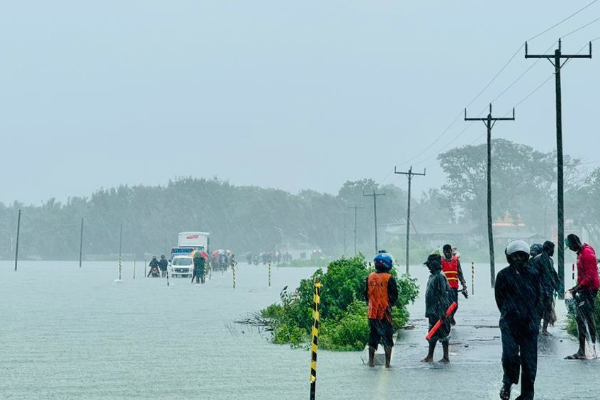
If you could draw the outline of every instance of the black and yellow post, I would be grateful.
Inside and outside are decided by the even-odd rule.
[[[237,261],[234,261],[233,265],[232,265],[233,283],[233,289],[237,288],[236,287],[236,277]]]
[[[472,295],[474,295],[474,291],[475,273],[475,265],[473,261],[472,263],[472,280],[471,284],[472,290]]]
[[[311,358],[310,381],[310,400],[314,400],[316,391],[316,378],[317,360],[318,342],[319,320],[319,315],[320,293],[322,285],[317,278],[315,281],[314,306],[313,315],[312,338],[311,343]]]
[[[268,287],[271,287],[271,261],[269,261],[268,264]]]

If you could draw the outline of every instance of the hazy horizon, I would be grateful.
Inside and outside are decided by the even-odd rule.
[[[600,37],[600,22],[569,34],[600,16],[600,3],[595,3],[564,23],[533,39],[591,1],[542,1],[489,4],[473,1],[450,3],[439,0],[427,3],[335,1],[286,4],[274,1],[246,4],[230,1],[208,2],[108,1],[97,4],[70,1],[3,4],[0,31],[5,63],[0,63],[1,105],[4,112],[0,127],[4,133],[5,156],[0,159],[2,192],[0,201],[9,204],[16,200],[29,204],[91,195],[95,191],[120,185],[163,185],[175,177],[219,177],[233,184],[277,188],[293,193],[306,189],[335,194],[344,182],[373,177],[378,183],[405,185],[406,177],[392,174],[395,165],[401,170],[427,168],[427,177],[413,180],[415,194],[442,184],[443,176],[435,157],[441,150],[485,140],[483,124],[462,122],[463,107],[474,117],[494,98],[494,115],[503,116],[547,79],[546,84],[516,108],[516,121],[497,124],[492,135],[550,151],[555,147],[555,115],[553,69],[550,63],[524,59],[523,43],[530,38],[529,53],[553,52],[553,43],[562,36],[563,53],[577,53],[588,41]],[[562,72],[564,152],[594,164],[598,159],[592,127],[600,84],[598,59],[570,61]],[[487,89],[469,104],[515,53],[515,57]]]

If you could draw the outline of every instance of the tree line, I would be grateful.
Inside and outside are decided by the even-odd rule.
[[[347,255],[353,255],[354,233],[354,211],[348,207],[361,206],[357,213],[357,249],[367,255],[373,252],[374,223],[372,198],[362,195],[374,191],[387,193],[378,199],[377,209],[380,237],[387,224],[405,224],[407,192],[394,184],[379,184],[371,179],[346,182],[335,194],[320,193],[312,190],[303,190],[296,194],[276,189],[233,185],[224,180],[188,177],[173,180],[162,186],[122,186],[99,190],[88,197],[71,197],[65,203],[51,199],[38,206],[15,203],[8,205],[0,204],[0,257],[10,260],[14,255],[18,209],[23,210],[19,250],[23,258],[56,259],[78,259],[80,224],[84,220],[83,251],[86,257],[116,254],[119,248],[119,228],[123,224],[123,253],[140,255],[167,253],[176,243],[178,231],[207,231],[211,233],[211,249],[227,248],[239,253],[294,249],[320,248],[334,256],[342,254],[345,246]],[[556,156],[554,152],[545,153],[528,146],[497,138],[493,143],[492,183],[494,219],[501,218],[508,213],[535,232],[548,234],[556,219]],[[458,147],[441,154],[437,157],[447,177],[442,187],[428,190],[412,200],[412,221],[417,226],[454,222],[475,224],[476,233],[485,234],[486,162],[486,145]],[[565,160],[566,217],[585,227],[597,241],[600,237],[600,168],[584,174],[581,161],[567,156]]]

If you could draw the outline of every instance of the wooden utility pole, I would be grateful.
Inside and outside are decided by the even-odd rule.
[[[526,41],[525,46],[525,58],[544,58],[550,61],[553,65],[555,70],[556,112],[556,130],[557,152],[557,219],[558,241],[557,245],[558,251],[558,274],[561,285],[564,287],[564,206],[563,159],[562,124],[561,77],[560,75],[561,69],[569,59],[576,58],[583,58],[592,59],[592,43],[589,41],[589,54],[583,55],[576,54],[572,55],[566,55],[561,53],[561,41],[559,38],[558,43],[558,47],[552,55],[534,55],[528,54],[528,45]],[[561,291],[558,298],[562,299],[564,295]],[[567,61],[561,63],[564,58]]]
[[[515,121],[515,113],[513,107],[513,116],[509,118],[496,118],[492,117],[492,104],[490,104],[488,116],[483,118],[467,118],[467,111],[465,108],[465,114],[464,121],[483,121],[487,129],[487,214],[488,236],[490,263],[490,269],[491,287],[493,288],[495,284],[495,261],[493,237],[492,223],[492,200],[491,177],[491,133],[493,127],[497,121]]]
[[[385,195],[385,193],[376,193],[374,189],[371,194],[365,194],[363,191],[363,196],[373,197],[374,211],[375,234],[375,254],[378,254],[378,244],[377,223],[377,210],[376,206],[377,202],[377,197]]]
[[[397,174],[408,175],[408,201],[406,223],[407,223],[406,234],[406,274],[409,274],[409,245],[410,229],[410,225],[411,217],[410,219],[411,197],[411,192],[412,176],[426,176],[426,170],[424,169],[423,173],[416,173],[412,172],[412,165],[408,172],[397,171],[395,166],[394,173]]]
[[[365,207],[357,206],[349,206],[348,208],[354,209],[354,256],[358,255],[357,254],[357,210]]]

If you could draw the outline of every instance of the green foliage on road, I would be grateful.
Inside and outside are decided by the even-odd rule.
[[[578,333],[577,328],[577,324],[574,317],[572,310],[568,310],[567,319],[567,332],[571,335],[577,337]],[[600,291],[595,299],[595,320],[597,335],[600,335]]]
[[[331,262],[325,271],[319,269],[308,279],[301,280],[299,287],[294,291],[282,290],[280,303],[273,304],[261,311],[262,317],[267,319],[273,330],[273,343],[300,346],[310,341],[312,325],[314,282],[317,277],[323,285],[321,291],[319,347],[323,349],[345,351],[362,350],[368,339],[369,331],[367,320],[367,304],[364,297],[365,280],[372,271],[367,264],[363,255],[348,259],[344,258]],[[398,282],[399,298],[393,309],[393,321],[395,330],[403,328],[410,317],[406,307],[409,302],[414,302],[418,295],[418,287],[415,279],[404,275],[398,278],[395,268],[392,272]]]

